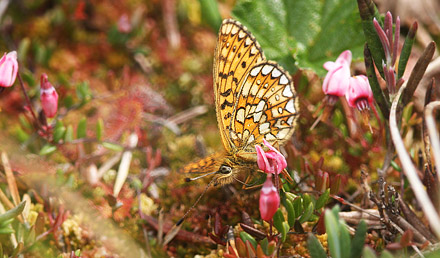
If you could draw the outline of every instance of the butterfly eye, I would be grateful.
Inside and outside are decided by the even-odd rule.
[[[220,172],[222,174],[230,174],[232,172],[232,168],[226,165],[221,165],[221,166],[218,172]]]

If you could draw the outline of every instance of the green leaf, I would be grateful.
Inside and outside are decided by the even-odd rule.
[[[3,234],[10,234],[16,232],[10,227],[6,227],[4,228],[0,228],[0,235]]]
[[[383,258],[394,258],[394,257],[389,251],[385,250],[382,252],[380,257]]]
[[[66,128],[63,124],[61,120],[58,120],[54,128],[53,139],[55,143],[58,143],[64,136],[66,132]]]
[[[22,127],[26,129],[33,130],[33,127],[29,122],[26,117],[22,114],[20,114],[18,118],[19,118],[19,121]]]
[[[21,214],[25,206],[26,202],[27,201],[22,201],[22,202],[12,209],[9,210],[2,214],[0,214],[0,223],[2,223]]]
[[[243,241],[244,242],[246,243],[247,240],[253,245],[256,250],[257,246],[257,242],[254,237],[251,236],[251,235],[244,231],[241,231],[240,233],[240,237]]]
[[[101,141],[104,126],[103,121],[101,118],[99,118],[96,125],[96,137],[98,141]]]
[[[215,0],[199,0],[201,11],[202,16],[202,20],[206,23],[213,29],[216,31],[218,31],[222,21],[219,11],[217,1]]]
[[[418,22],[414,22],[411,26],[409,30],[400,54],[398,65],[398,73],[397,80],[401,78],[403,75],[408,61],[410,56],[413,44],[415,40],[415,36],[417,31],[418,26]]]
[[[86,136],[86,129],[87,121],[85,117],[83,117],[79,122],[77,128],[77,139],[85,138]]]
[[[339,238],[340,234],[340,230],[338,218],[335,215],[331,210],[326,210],[325,213],[325,224],[326,232],[328,236],[328,247],[330,251],[331,256],[334,258],[342,258],[341,244]]]
[[[35,79],[34,74],[30,71],[24,68],[21,74],[24,82],[28,84],[31,88],[34,88],[37,84],[36,80]]]
[[[300,216],[303,213],[302,198],[298,198],[294,200],[293,203],[296,218]]]
[[[23,130],[23,129],[19,127],[15,131],[15,135],[17,138],[21,143],[25,142],[29,139],[30,135]]]
[[[318,240],[314,235],[310,233],[308,239],[307,244],[308,248],[311,258],[327,258],[327,256],[326,252],[319,241]]]
[[[302,203],[303,205],[303,209],[306,209],[312,201],[312,199],[311,195],[310,195],[306,193],[306,195],[305,193],[302,197],[303,201]]]
[[[377,258],[377,257],[373,249],[367,245],[367,246],[364,247],[362,255],[363,258]]]
[[[340,234],[341,254],[343,258],[349,258],[351,253],[349,252],[351,252],[350,247],[351,249],[351,240],[350,235],[348,231],[347,227],[344,221],[340,220],[339,219]]]
[[[10,218],[12,219],[5,220],[0,223],[0,228],[4,228],[8,226],[9,226],[10,222],[11,224],[12,222],[14,219],[15,218]]]
[[[43,156],[46,155],[53,153],[55,150],[56,152],[56,146],[50,145],[51,144],[47,144],[43,146],[40,150],[39,155]]]
[[[73,139],[73,129],[72,125],[68,125],[66,132],[64,136],[64,141],[67,142],[71,142]]]
[[[371,51],[372,56],[378,70],[382,77],[384,77],[382,64],[382,60],[385,60],[385,56],[382,44],[373,23],[373,19],[376,18],[380,25],[381,21],[381,17],[373,1],[371,0],[358,0],[358,5],[360,16],[362,20],[362,26],[368,47]]]
[[[249,28],[260,44],[268,59],[275,60],[292,74],[298,69],[294,64],[303,69],[312,69],[320,75],[324,75],[326,71],[322,67],[323,63],[330,60],[334,61],[341,52],[348,49],[352,51],[354,59],[362,58],[363,40],[361,22],[358,12],[356,1],[348,0],[335,0],[331,1],[313,0],[268,0],[264,1],[250,0],[244,0],[238,2],[231,14]]]
[[[364,52],[366,72],[374,97],[384,117],[389,117],[389,112],[390,104],[387,98],[382,90],[377,78],[376,73],[375,67],[373,63],[373,60],[371,52],[368,46],[366,45],[365,44]]]
[[[284,206],[285,206],[288,216],[288,222],[290,227],[293,227],[295,223],[296,217],[295,210],[292,203],[289,199],[286,198],[284,202]]]
[[[290,227],[288,223],[289,222],[284,221],[283,223],[282,221],[282,228],[281,232],[282,236],[282,242],[285,242],[287,237],[287,233],[289,232]]]
[[[301,217],[300,217],[299,221],[300,223],[304,223],[304,222],[308,221],[313,213],[314,209],[314,205],[313,202],[310,202],[308,206],[305,210]]]
[[[318,199],[316,202],[316,206],[315,209],[322,209],[320,208],[324,207],[328,200],[330,195],[330,189],[328,188]]]
[[[76,87],[76,92],[77,96],[82,102],[86,102],[87,101],[91,98],[92,94],[91,95],[90,88],[88,82],[80,82]]]
[[[268,242],[269,244],[267,237],[265,238],[259,242],[260,245],[265,255],[269,255],[268,250]]]
[[[107,149],[119,152],[123,150],[123,147],[120,145],[107,142],[104,142],[102,143],[103,147],[107,148]]]
[[[357,258],[361,257],[365,241],[367,229],[367,224],[362,219],[358,225],[356,232],[352,240],[350,257],[353,258]]]
[[[276,229],[280,232],[282,232],[283,228],[282,222],[283,223],[285,221],[284,217],[280,208],[276,211],[276,212],[273,218],[273,223]]]

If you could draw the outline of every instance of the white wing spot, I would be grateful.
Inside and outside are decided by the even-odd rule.
[[[260,120],[263,114],[262,110],[263,110],[266,104],[262,99],[257,106],[255,110],[255,112],[253,116],[253,119],[255,123],[258,123]]]
[[[273,117],[279,116],[278,115],[277,109],[273,108],[271,110],[272,114],[272,118]]]
[[[245,110],[244,108],[240,108],[240,110],[239,108],[236,114],[236,120],[241,123],[243,124],[245,119]]]
[[[288,135],[290,128],[283,128],[285,129],[281,129],[277,134],[277,138],[280,139],[286,139],[284,138]]]
[[[247,39],[246,37],[245,43],[245,47],[246,47],[252,44],[252,40],[248,37]],[[251,50],[252,52],[252,49]]]
[[[251,51],[250,49],[250,54],[254,55],[257,54],[258,50],[255,46],[252,46]]]
[[[257,80],[256,84],[257,82],[257,85],[259,85],[261,84],[261,80]]]
[[[270,132],[270,123],[268,122],[264,123],[259,125],[259,133],[261,134],[265,134]]]
[[[278,109],[279,114],[282,114],[283,112],[282,108],[280,106]]]
[[[250,134],[249,130],[245,129],[247,130],[244,130],[243,135],[243,139],[248,138],[249,134]]]
[[[258,75],[262,68],[263,67],[259,66],[254,68],[250,71],[250,75],[254,77]]]
[[[272,77],[275,78],[279,77],[281,75],[281,71],[279,69],[275,68],[274,68],[272,72]],[[281,82],[281,79],[280,80]]]
[[[226,34],[229,34],[231,32],[233,24],[232,26],[232,24],[228,24],[228,26],[226,28]]]
[[[240,31],[238,35],[239,38],[241,39],[245,37],[246,35],[246,34],[244,31]]]
[[[295,113],[296,111],[294,103],[294,99],[290,99],[287,103],[285,107],[286,110],[291,113]]]
[[[264,88],[268,88],[269,84],[268,86],[268,83],[265,83],[264,86]]]
[[[234,35],[237,33],[239,28],[236,26],[234,26],[231,31],[231,34]]]
[[[273,66],[268,65],[264,65],[262,69],[262,73],[264,76],[268,74],[272,71],[273,67]]]
[[[259,102],[255,111],[256,112],[260,112],[264,109],[265,105],[266,104],[264,100],[260,100],[260,102]]]
[[[255,139],[254,135],[251,135],[248,139],[247,143],[249,144],[253,142]]]
[[[267,141],[276,140],[277,138],[271,133],[269,133],[264,136],[264,137]]]
[[[280,97],[277,93],[275,96],[275,100],[278,101],[280,100]]]
[[[292,116],[288,118],[287,123],[287,124],[291,126],[293,123],[294,117]]]
[[[283,74],[280,79],[279,83],[282,85],[288,84],[289,80],[287,79],[286,75]]]
[[[284,89],[282,93],[283,96],[288,97],[293,97],[293,93],[290,87],[290,85],[287,85]]]

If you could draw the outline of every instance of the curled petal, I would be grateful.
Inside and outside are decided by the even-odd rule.
[[[352,58],[352,54],[350,50],[345,50],[340,54],[336,60],[336,62],[337,64],[346,65],[349,67],[351,64]]]
[[[16,51],[13,51],[9,53],[4,55],[3,56],[0,60],[0,87],[11,87],[14,83],[15,82],[18,70],[17,53]]]
[[[266,156],[266,154],[260,145],[255,145],[256,150],[257,154],[257,161],[258,167],[262,170],[266,172],[270,167],[269,162]]]

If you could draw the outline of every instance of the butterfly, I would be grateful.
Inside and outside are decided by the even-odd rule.
[[[239,181],[238,176],[252,173],[259,170],[256,162],[257,158],[255,150],[255,144],[261,144],[264,139],[273,144],[283,145],[293,134],[299,112],[298,98],[290,75],[275,62],[267,60],[258,42],[248,29],[236,20],[227,19],[222,22],[219,32],[217,44],[214,55],[213,84],[214,88],[217,120],[222,140],[225,150],[185,166],[180,172],[193,175],[201,174],[201,176],[187,179],[191,181],[208,175],[215,174],[211,181],[216,185],[229,184],[235,180]]]

